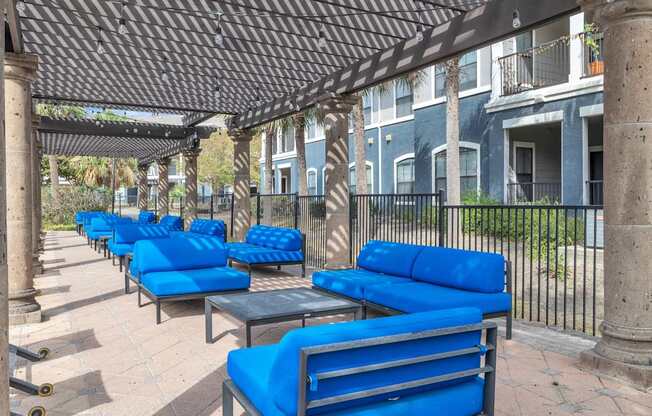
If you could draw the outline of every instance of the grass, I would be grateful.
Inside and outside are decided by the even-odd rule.
[[[72,231],[76,230],[76,225],[74,224],[62,224],[44,223],[42,228],[46,231]]]

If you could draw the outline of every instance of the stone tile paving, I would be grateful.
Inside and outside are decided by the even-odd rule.
[[[87,247],[83,239],[68,231],[48,234],[44,258],[47,272],[36,279],[44,319],[42,323],[10,328],[11,342],[34,349],[45,345],[52,350],[50,359],[33,365],[18,360],[17,375],[37,383],[50,382],[55,384],[55,395],[44,398],[33,398],[20,393],[12,393],[13,410],[25,413],[32,405],[44,405],[52,416],[75,415],[115,415],[198,416],[221,415],[221,383],[226,373],[225,364],[228,351],[242,346],[243,332],[236,322],[216,313],[214,319],[215,333],[221,338],[211,346],[204,343],[203,303],[199,302],[180,302],[163,306],[163,324],[156,326],[153,305],[138,308],[135,294],[125,295],[122,290],[123,280],[117,268]],[[644,393],[614,381],[597,377],[576,368],[577,352],[592,345],[593,341],[570,336],[542,328],[516,324],[514,341],[501,341],[499,345],[497,415],[652,415],[652,394]],[[253,290],[265,290],[309,284],[309,280],[298,277],[298,268],[289,268],[280,272],[270,269],[255,272]],[[299,323],[257,327],[254,332],[255,343],[272,343]],[[444,408],[436,414],[446,414]]]

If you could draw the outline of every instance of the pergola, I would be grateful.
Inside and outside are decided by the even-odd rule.
[[[391,0],[385,1],[337,0],[32,0],[7,3],[5,79],[7,153],[31,155],[31,108],[36,102],[183,114],[181,126],[105,124],[53,119],[41,120],[39,137],[47,153],[125,155],[139,158],[142,166],[155,161],[162,167],[167,156],[182,151],[188,156],[187,174],[196,175],[196,157],[202,132],[196,125],[218,113],[229,117],[230,136],[235,143],[234,236],[241,239],[250,223],[249,145],[254,127],[316,106],[324,116],[326,139],[326,188],[327,268],[345,267],[348,262],[348,183],[347,118],[356,92],[543,24],[580,9],[575,0]],[[605,337],[589,360],[601,368],[629,369],[652,383],[652,310],[649,306],[652,287],[623,260],[651,269],[652,191],[644,179],[632,184],[631,177],[652,180],[649,159],[641,160],[641,145],[652,155],[652,146],[631,129],[647,129],[652,118],[648,87],[652,80],[649,70],[652,4],[642,0],[580,0],[586,12],[595,13],[605,32],[608,59],[605,101],[607,193],[623,188],[637,203],[623,208],[621,198],[607,198],[607,213],[605,263],[607,271]],[[19,234],[32,242],[32,155],[8,160],[7,193],[23,187],[25,221],[10,222],[9,237]],[[10,259],[23,258],[24,270],[10,275],[24,295],[19,301],[34,304],[31,248],[14,249],[9,238]],[[609,149],[610,139],[636,137],[615,151]],[[632,172],[630,159],[646,172]],[[627,307],[620,307],[622,296],[628,297]],[[620,254],[619,246],[636,246]],[[630,228],[643,223],[645,230]],[[190,220],[194,210],[185,211]]]

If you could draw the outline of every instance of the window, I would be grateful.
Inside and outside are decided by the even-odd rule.
[[[435,67],[435,97],[437,98],[442,97],[446,95],[446,79],[445,64],[437,64]]]
[[[350,193],[355,194],[356,192],[356,170],[355,165],[351,165],[349,169],[349,185]],[[367,186],[366,193],[370,195],[373,191],[373,178],[372,167],[369,163],[366,166]]]
[[[316,138],[316,122],[312,119],[308,120],[306,120],[305,129],[306,134],[306,138],[307,140],[311,140]]]
[[[475,50],[464,55],[460,58],[459,65],[460,74],[459,75],[459,88],[460,92],[476,88],[478,79],[477,64],[477,53]],[[446,75],[445,64],[437,64],[435,67],[435,98],[444,97],[446,94]]]
[[[292,152],[295,148],[295,136],[294,138],[295,133],[293,127],[289,127],[284,129],[283,128],[283,132],[281,140],[281,153]]]
[[[410,194],[415,192],[415,186],[414,157],[410,157],[396,162],[396,194]]]
[[[271,137],[267,139],[272,142],[272,154],[277,154],[278,152],[278,141],[275,133],[274,137]]]
[[[395,84],[396,98],[395,96],[396,112],[396,118],[407,116],[412,114],[413,97],[412,90],[410,86],[403,82],[396,82]]]
[[[363,95],[363,110],[364,124],[365,126],[373,124],[372,111],[373,95],[370,91],[369,93]]]
[[[170,163],[168,166],[168,176],[173,176],[177,175],[177,165],[176,161],[172,160],[174,161],[170,161]]]
[[[468,192],[477,192],[478,188],[478,150],[474,148],[460,146],[460,190],[462,195]],[[435,154],[434,159],[434,192],[441,190],[446,190],[446,149]]]
[[[317,193],[317,174],[316,170],[310,168],[307,172],[307,190],[309,195],[316,195]]]

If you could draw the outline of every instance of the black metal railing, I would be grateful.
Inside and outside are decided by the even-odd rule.
[[[305,257],[307,266],[315,268],[323,268],[326,262],[326,208],[325,197],[321,195],[309,196],[298,196],[298,227],[305,236],[306,240],[306,248]]]
[[[586,182],[589,201],[589,204],[594,205],[603,205],[604,201],[603,180],[590,180]]]
[[[590,32],[581,34],[580,37],[583,43],[583,77],[589,77],[604,74],[604,38],[603,33],[599,32],[599,33]]]
[[[570,71],[570,56],[568,39],[562,38],[524,51],[511,54],[498,59],[501,70],[502,88],[502,95],[511,95],[534,89],[560,84],[567,82]]]
[[[255,215],[256,224],[270,225],[279,227],[298,228],[298,194],[293,193],[291,194],[261,194],[251,195],[253,208],[251,213]]]
[[[535,202],[541,204],[557,204],[561,203],[561,183],[557,182],[522,182],[518,183],[507,183],[507,204],[523,204]]]

